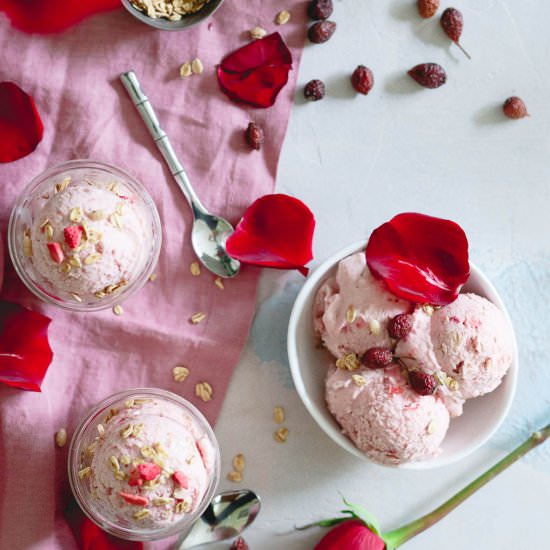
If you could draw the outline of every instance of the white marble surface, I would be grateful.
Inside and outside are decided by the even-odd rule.
[[[263,275],[254,327],[233,380],[216,429],[223,451],[223,473],[229,472],[232,455],[241,451],[248,458],[243,485],[257,490],[263,498],[263,512],[245,536],[253,550],[293,550],[313,548],[322,531],[292,532],[293,525],[333,515],[341,508],[341,494],[375,513],[385,529],[394,528],[436,506],[519,443],[532,430],[550,421],[550,316],[548,312],[550,257],[548,250],[550,192],[548,162],[550,147],[550,110],[547,106],[550,75],[548,70],[550,3],[537,0],[458,0],[453,5],[464,12],[465,26],[462,43],[474,58],[470,62],[441,32],[437,18],[425,21],[416,16],[415,0],[335,0],[336,33],[329,43],[306,47],[299,82],[321,77],[328,86],[325,100],[306,104],[299,89],[279,167],[278,191],[299,197],[314,211],[317,221],[313,267],[340,247],[369,235],[371,230],[400,211],[418,211],[459,221],[469,236],[472,260],[491,278],[508,306],[516,329],[520,350],[519,386],[512,410],[497,434],[480,450],[460,463],[432,471],[401,471],[362,463],[335,445],[313,422],[293,388],[286,357],[286,326],[292,302],[303,281],[299,275],[266,271]],[[500,550],[549,547],[550,527],[547,516],[550,497],[550,446],[549,442],[497,478],[440,523],[403,547],[411,550],[464,549]],[[435,61],[447,68],[448,84],[437,90],[423,90],[403,75],[413,64]],[[373,68],[376,84],[368,97],[358,96],[349,85],[349,74],[360,63]],[[506,97],[516,94],[524,98],[532,117],[512,122],[501,115],[500,106]],[[288,442],[282,446],[273,440],[272,406],[280,404],[287,410]],[[221,489],[234,486],[223,480]]]

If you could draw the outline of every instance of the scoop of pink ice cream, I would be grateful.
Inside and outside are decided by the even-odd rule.
[[[450,384],[463,399],[467,399],[483,395],[492,391],[498,386],[513,361],[513,336],[510,326],[501,310],[486,299],[474,294],[460,294],[454,302],[444,308],[435,311],[431,319],[431,338],[436,359],[442,371],[456,383]]]
[[[434,309],[430,306],[417,306],[412,315],[413,322],[412,329],[406,336],[398,340],[395,350],[395,355],[409,368],[419,369],[425,372],[436,375],[437,380],[445,379],[441,374],[441,368],[438,362],[431,335],[432,327],[432,316]],[[436,391],[447,407],[452,417],[460,416],[463,411],[464,399],[461,394],[445,384],[439,384]]]
[[[409,302],[397,298],[387,290],[382,283],[374,278],[367,267],[365,253],[359,252],[344,259],[339,263],[336,275],[325,282],[320,288],[316,296],[313,310],[315,331],[332,354],[336,357],[353,352],[360,356],[369,348],[377,346],[391,347],[391,339],[387,330],[388,323],[393,317],[410,309]]]
[[[425,460],[437,456],[441,451],[440,446],[449,426],[449,414],[444,404],[438,397],[433,395],[421,396],[412,389],[404,372],[396,366],[379,369],[361,369],[352,372],[332,366],[329,370],[326,382],[326,400],[330,411],[340,425],[344,434],[350,438],[359,450],[363,452],[371,459],[379,463],[396,465],[405,462]]]
[[[87,451],[91,472],[89,478],[91,496],[94,500],[94,506],[102,510],[102,514],[117,524],[130,529],[160,529],[180,520],[187,514],[192,514],[201,503],[213,475],[215,450],[189,413],[168,402],[154,399],[129,400],[121,407],[112,409],[103,423],[100,432]]]
[[[57,295],[64,298],[68,295],[77,301],[94,302],[128,284],[143,270],[153,237],[146,213],[133,194],[121,184],[80,181],[76,180],[50,196],[37,216],[31,231],[33,265],[48,287]],[[75,241],[68,240],[67,231],[74,231]]]

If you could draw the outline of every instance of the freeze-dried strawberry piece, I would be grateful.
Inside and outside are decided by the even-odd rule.
[[[178,485],[184,489],[188,489],[189,486],[189,482],[187,477],[183,472],[177,471],[172,474],[173,479]]]
[[[64,228],[64,236],[66,244],[69,248],[74,249],[78,247],[81,241],[82,236],[84,232],[84,228],[81,226],[76,226],[75,225]]]
[[[157,464],[153,463],[142,463],[137,466],[138,472],[141,478],[146,481],[150,481],[155,479],[159,476],[161,472],[161,468]]]
[[[64,253],[61,244],[58,242],[52,242],[47,244],[50,256],[55,263],[61,264],[64,259]]]
[[[128,504],[141,506],[145,506],[149,503],[149,499],[146,497],[129,493],[123,491],[119,491],[119,496],[125,500]]]
[[[143,482],[143,480],[141,477],[139,470],[134,465],[130,471],[129,475],[128,484],[128,485],[133,486],[142,486]]]

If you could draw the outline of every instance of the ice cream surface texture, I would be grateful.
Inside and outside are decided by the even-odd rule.
[[[510,327],[502,313],[494,304],[476,294],[461,294],[455,301],[444,308],[435,311],[431,319],[431,336],[438,364],[444,373],[455,380],[458,385],[457,391],[464,400],[483,395],[492,391],[500,384],[513,359],[513,336]]]
[[[327,279],[319,288],[313,304],[313,323],[316,334],[332,355],[335,363],[329,367],[325,388],[327,406],[345,434],[370,458],[385,465],[430,459],[439,454],[451,418],[462,414],[465,401],[492,391],[500,384],[513,360],[513,336],[511,328],[503,312],[485,298],[474,294],[460,294],[454,302],[442,307],[414,304],[395,297],[369,272],[364,252],[358,252],[340,261],[334,276]]]
[[[67,178],[51,190],[42,209],[38,214],[30,231],[32,246],[32,261],[35,269],[45,281],[48,291],[78,301],[96,301],[130,283],[143,269],[148,257],[152,237],[150,224],[140,202],[131,191],[120,182],[102,182]]]
[[[381,369],[358,369],[351,374],[347,371],[331,366],[326,381],[326,398],[329,409],[342,428],[343,433],[349,437],[359,449],[376,462],[391,464],[428,459],[438,455],[441,451],[440,447],[449,425],[449,413],[441,400],[434,395],[421,396],[413,390],[408,382],[407,377],[398,366]]]
[[[214,474],[215,450],[192,416],[173,403],[155,398],[145,399],[129,399],[121,407],[112,408],[98,428],[96,439],[83,451],[84,457],[80,473],[89,483],[90,497],[103,516],[116,524],[128,529],[148,530],[161,529],[181,520],[185,516],[193,513],[201,503]]]
[[[388,321],[398,314],[406,312],[411,308],[409,302],[397,298],[386,289],[381,282],[375,279],[367,268],[365,254],[358,253],[341,260],[336,275],[325,282],[319,290],[314,303],[314,326],[328,350],[336,357],[349,353],[361,355],[369,348],[375,346],[391,346],[391,340],[387,330]]]

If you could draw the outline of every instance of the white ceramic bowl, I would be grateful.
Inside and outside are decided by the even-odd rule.
[[[366,245],[366,240],[350,245],[339,251],[325,261],[310,275],[297,297],[291,313],[288,332],[288,352],[291,371],[296,389],[308,411],[326,434],[342,447],[360,459],[371,461],[341,431],[340,427],[328,410],[325,403],[325,377],[330,358],[329,351],[316,346],[317,340],[314,333],[312,309],[314,298],[321,284],[329,277],[335,274],[338,262],[349,255],[364,249]],[[514,336],[514,356],[512,365],[498,388],[490,394],[466,401],[463,415],[452,419],[449,430],[442,444],[443,452],[434,459],[418,462],[404,463],[398,467],[409,469],[428,469],[447,465],[463,458],[472,453],[490,438],[498,428],[508,412],[514,396],[517,382],[518,366],[517,344]],[[502,310],[507,320],[511,324],[510,317],[496,289],[479,269],[470,263],[471,274],[462,292],[471,292],[486,298]]]

